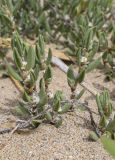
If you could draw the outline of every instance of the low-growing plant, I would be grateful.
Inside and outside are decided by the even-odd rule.
[[[91,111],[88,106],[79,101],[85,90],[83,89],[76,95],[77,86],[82,83],[86,74],[99,66],[102,61],[106,68],[107,78],[110,79],[115,76],[114,72],[115,68],[115,64],[114,60],[115,54],[115,38],[115,27],[113,23],[113,19],[111,9],[112,0],[91,0],[87,1],[83,0],[79,1],[57,0],[42,1],[30,0],[28,1],[28,5],[26,5],[26,1],[20,0],[2,0],[0,4],[0,26],[1,30],[0,35],[5,36],[13,35],[12,42],[13,58],[14,66],[11,66],[5,58],[5,54],[1,57],[5,60],[9,76],[17,80],[23,89],[22,97],[16,109],[16,113],[20,116],[21,120],[17,122],[16,129],[35,128],[42,123],[48,123],[53,124],[58,128],[62,122],[62,114],[72,110],[79,104],[85,107],[85,109],[90,113],[91,123],[95,132],[91,132],[90,138],[94,140],[101,138],[107,149],[109,148],[111,153],[113,154],[113,149],[115,137],[115,117],[112,112],[112,105],[108,91],[106,91],[96,96],[96,100],[98,108],[99,118],[100,118],[99,123],[95,122]],[[48,57],[45,53],[44,38],[46,42],[51,42],[63,45],[67,50],[69,55],[76,57],[76,61],[78,65],[78,74],[75,74],[73,68],[70,66],[67,73],[67,81],[71,91],[70,99],[66,100],[61,91],[56,91],[56,93],[52,93],[49,89],[49,85],[52,79],[52,69],[51,65],[52,53],[50,48],[48,52]],[[29,44],[19,36],[18,32],[25,36],[32,38],[38,37],[34,46]],[[7,45],[1,51],[6,52]],[[108,40],[110,33],[112,34],[111,38]],[[111,42],[112,46],[109,46],[109,42]],[[38,36],[40,34],[43,36]]]
[[[97,95],[96,100],[98,106],[98,110],[100,117],[99,127],[102,133],[104,133],[106,131],[110,132],[112,137],[114,138],[112,139],[115,139],[114,135],[115,131],[115,118],[112,114],[112,108],[113,110],[112,105],[110,98],[110,96],[108,92],[108,91],[105,90],[101,95]]]
[[[45,48],[44,41],[42,36],[39,36],[35,46],[30,45],[24,41],[22,39],[17,32],[13,34],[12,42],[13,58],[15,66],[13,67],[6,61],[7,68],[8,70],[8,74],[15,79],[21,84],[23,88],[23,92],[22,99],[19,103],[19,104],[16,108],[16,113],[22,117],[22,118],[27,119],[26,122],[27,123],[26,127],[34,128],[35,127],[44,122],[47,122],[55,125],[57,127],[61,126],[62,120],[61,114],[65,113],[68,111],[73,109],[73,107],[74,101],[79,100],[82,95],[83,95],[84,91],[84,89],[80,91],[79,95],[75,93],[76,88],[78,84],[82,83],[84,79],[85,73],[85,69],[79,71],[79,73],[77,76],[73,74],[75,73],[71,67],[68,70],[67,77],[68,85],[70,86],[71,90],[71,95],[70,100],[67,100],[63,98],[63,93],[60,91],[56,91],[55,95],[49,91],[49,84],[51,83],[52,77],[51,61],[52,57],[51,49],[49,49],[48,56],[46,56],[45,52]],[[37,80],[39,84],[39,91],[37,90],[36,86]],[[42,76],[40,80],[39,79],[39,72],[41,72]],[[24,128],[25,124],[24,122],[24,126],[22,125]]]
[[[47,78],[47,72],[51,72],[50,62],[51,60],[51,51],[49,48],[48,56],[46,59],[45,55],[44,46],[44,42],[42,36],[39,36],[38,40],[36,43],[35,47],[31,45],[29,45],[21,39],[17,32],[15,33],[13,37],[12,41],[13,57],[16,69],[15,69],[9,65],[6,61],[8,69],[8,73],[21,83],[23,85],[24,89],[27,93],[31,93],[31,92],[36,90],[36,81],[37,81],[40,69],[44,70],[46,71],[45,76],[46,80]],[[51,74],[50,76],[52,76]]]
[[[98,125],[97,123],[98,137],[100,137],[104,135],[108,136],[112,139],[115,140],[115,114],[114,116],[112,111],[113,109],[109,93],[106,89],[105,91],[104,91],[99,95],[96,96],[96,102],[98,107],[98,111],[100,118]],[[95,137],[97,136],[92,132],[90,136],[93,136],[89,138],[91,138],[95,140],[99,139]]]
[[[89,139],[94,140],[92,141],[96,141],[100,139],[105,149],[114,157],[115,157],[115,146],[114,148],[115,144],[115,114],[114,116],[112,111],[113,109],[112,104],[110,98],[109,92],[106,90],[104,91],[100,94],[99,93],[96,97],[96,102],[98,107],[98,111],[100,118],[99,123],[94,123],[96,128],[95,127],[95,131],[90,132]]]
[[[105,66],[106,79],[108,80],[112,80],[115,76],[115,72],[114,74],[115,68],[115,49],[114,45],[115,47],[114,42],[114,38],[113,38],[115,35],[115,27],[113,23],[113,30],[111,40],[111,45],[106,48],[106,49],[103,53],[102,57],[104,66]]]

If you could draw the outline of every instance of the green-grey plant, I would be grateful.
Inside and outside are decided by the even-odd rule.
[[[13,34],[12,42],[13,56],[14,62],[16,66],[16,70],[7,63],[8,69],[8,73],[21,83],[24,87],[24,89],[27,93],[31,92],[31,88],[33,90],[35,90],[36,86],[36,82],[38,78],[39,72],[41,68],[41,64],[45,66],[44,71],[46,68],[46,72],[49,68],[50,70],[51,52],[50,48],[49,51],[47,59],[45,56],[44,46],[44,42],[42,36],[39,36],[38,41],[35,46],[29,45],[21,39],[21,38],[17,32]],[[39,60],[38,58],[39,56]],[[46,63],[46,67],[45,65]]]
[[[84,90],[81,90],[81,91],[77,96],[75,92],[78,84],[82,83],[84,79],[85,75],[85,69],[81,70],[79,74],[78,73],[77,77],[73,71],[72,67],[70,66],[67,73],[67,78],[68,84],[71,90],[71,95],[70,99],[76,99],[74,98],[79,99],[81,97],[84,92]]]
[[[29,45],[25,42],[22,39],[17,32],[13,34],[12,43],[13,55],[14,63],[16,68],[13,67],[6,61],[8,72],[9,75],[15,79],[22,85],[24,89],[22,99],[19,103],[19,104],[16,108],[16,113],[22,117],[27,119],[27,122],[29,119],[29,127],[37,127],[40,123],[47,122],[53,124],[57,127],[61,126],[62,120],[61,114],[65,113],[66,112],[70,109],[70,106],[68,102],[62,103],[63,98],[62,93],[63,92],[58,91],[53,95],[54,94],[49,91],[49,84],[51,83],[52,77],[52,73],[51,64],[52,54],[51,49],[49,49],[48,56],[46,58],[44,41],[42,36],[39,36],[35,46]],[[39,76],[39,72],[43,72],[42,78],[39,81],[39,93],[36,88],[36,84]]]
[[[26,119],[22,128],[30,127],[33,128],[37,127],[40,123],[47,122],[53,124],[57,127],[61,126],[62,120],[61,114],[62,114],[72,109],[74,100],[78,100],[84,94],[84,89],[82,90],[76,96],[77,85],[83,82],[85,74],[91,71],[99,65],[103,58],[104,65],[109,66],[107,69],[108,77],[111,78],[114,74],[114,55],[115,49],[114,38],[115,30],[112,12],[111,11],[112,5],[112,0],[75,0],[70,1],[66,0],[48,0],[50,1],[44,0],[42,4],[39,0],[28,0],[28,5],[26,5],[27,2],[23,0],[1,0],[0,5],[0,28],[1,29],[0,36],[8,36],[13,34],[12,42],[13,56],[15,66],[13,67],[6,61],[8,70],[8,74],[18,81],[23,86],[24,90],[22,98],[16,110],[19,115]],[[51,42],[63,45],[67,50],[69,55],[75,56],[79,68],[78,70],[79,74],[76,76],[71,66],[67,73],[67,78],[68,84],[71,90],[71,96],[70,98],[72,103],[63,99],[62,92],[58,91],[53,95],[49,90],[49,85],[52,79],[51,59],[52,57],[51,50],[49,50],[48,57],[46,58],[43,39],[48,42]],[[109,141],[113,146],[113,141],[115,138],[115,116],[112,118],[112,106],[108,92],[106,91],[96,97],[97,104],[100,117],[100,122],[95,126],[99,133],[97,136],[93,131],[91,135],[94,140],[97,140],[99,136],[105,136],[110,138]],[[24,36],[31,38],[38,37],[39,34],[42,34],[36,42],[35,46],[30,45],[23,40],[17,33],[12,33],[17,30]],[[40,71],[44,69],[43,75],[39,82],[39,92],[36,88],[36,83],[38,80]],[[110,33],[112,33],[111,39],[107,40]],[[113,42],[110,48],[109,46],[109,41]],[[100,57],[95,59],[97,52]],[[103,143],[108,144],[108,138]],[[21,123],[19,127],[19,130],[21,127]],[[113,153],[113,147],[111,150]]]

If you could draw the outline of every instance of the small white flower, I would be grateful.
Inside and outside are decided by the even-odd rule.
[[[61,112],[62,110],[61,106],[58,110],[58,112]]]
[[[21,69],[24,70],[27,64],[27,62],[22,60],[22,65]]]
[[[92,27],[93,25],[90,21],[89,23],[89,27]]]
[[[26,79],[28,82],[30,79],[30,74],[29,74]]]
[[[108,6],[106,10],[107,10],[107,12],[110,10]]]
[[[65,20],[69,20],[69,15],[65,15]]]
[[[27,65],[27,62],[26,61],[22,61],[22,65],[25,66]]]
[[[100,55],[103,56],[103,52],[100,52]]]
[[[107,28],[108,26],[109,25],[105,24],[104,23],[103,28]]]
[[[48,93],[48,97],[51,98],[53,98],[54,95],[53,94],[50,90]]]
[[[82,63],[86,63],[87,62],[87,58],[83,56],[82,55],[81,62]]]
[[[33,102],[37,104],[38,102],[39,104],[40,99],[38,95],[35,93],[33,93],[33,97],[31,98],[33,98]]]

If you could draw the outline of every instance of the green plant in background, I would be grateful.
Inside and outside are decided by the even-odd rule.
[[[89,0],[85,1],[84,0],[80,1],[79,0],[70,2],[68,0],[58,1],[60,0],[48,1],[44,1],[46,0],[40,1],[35,1],[28,0],[28,6],[26,5],[26,1],[20,0],[18,2],[18,4],[16,0],[2,0],[1,3],[0,14],[1,12],[0,20],[3,22],[1,27],[3,31],[3,35],[9,32],[3,30],[6,28],[11,33],[16,29],[24,35],[26,35],[33,38],[41,34],[42,34],[44,38],[47,42],[51,42],[60,44],[67,48],[68,54],[75,56],[78,64],[81,65],[87,64],[94,60],[95,55],[98,51],[98,55],[108,49],[108,41],[106,38],[113,29],[113,23],[111,7],[112,1],[110,0],[105,0],[107,1],[101,0],[93,1]],[[10,17],[7,13],[7,9],[10,15]],[[5,11],[4,6],[6,9]]]
[[[82,0],[82,1],[77,0],[79,1],[68,2],[67,0],[61,1],[56,0],[52,2],[50,2],[50,6],[47,2],[47,4],[49,7],[50,19],[50,23],[55,34],[51,37],[56,36],[54,39],[54,40],[61,41],[61,44],[63,44],[69,48],[70,52],[69,51],[69,55],[70,53],[75,56],[76,50],[80,48],[78,47],[84,48],[82,49],[86,48],[85,50],[88,54],[89,52],[89,47],[87,43],[86,45],[85,34],[87,38],[89,35],[90,34],[86,31],[91,32],[90,37],[91,38],[95,37],[95,40],[98,41],[98,39],[96,39],[96,36],[94,36],[99,30],[104,33],[105,29],[106,30],[106,34],[110,29],[107,29],[111,26],[111,22],[109,21],[109,27],[107,24],[105,28],[105,24],[111,19],[107,16],[109,12],[109,17],[111,14],[111,1],[99,1],[101,0],[95,1],[86,1]],[[93,43],[93,40],[90,44],[90,40],[89,39],[90,46],[90,50]],[[62,18],[62,14],[63,16],[65,18]],[[53,22],[57,21],[56,22],[56,23]],[[53,28],[54,26],[54,30]]]
[[[111,79],[115,77],[115,72],[114,74],[115,68],[115,46],[114,48],[115,44],[114,40],[115,32],[115,25],[114,24],[112,25],[113,31],[112,32],[111,43],[109,47],[104,51],[102,57],[105,68],[106,78],[108,80],[113,80]]]
[[[1,16],[0,16],[2,20],[2,26],[3,34],[5,34],[10,31],[9,28],[11,28],[12,24],[15,23],[15,25],[20,32],[27,35],[34,36],[34,35],[38,36],[40,34],[39,33],[44,35],[44,38],[48,36],[48,34],[50,35],[50,39],[54,41],[58,41],[62,37],[64,38],[65,44],[68,43],[67,45],[73,43],[75,48],[74,38],[71,43],[71,34],[77,33],[75,35],[75,36],[79,33],[79,29],[78,26],[86,25],[86,29],[91,27],[96,28],[96,30],[106,31],[107,32],[111,30],[111,16],[112,18],[111,8],[112,0],[94,0],[93,2],[90,0],[75,0],[77,1],[72,0],[71,2],[67,0],[53,0],[55,1],[49,0],[50,1],[45,0],[41,1],[37,0],[30,1],[32,0],[28,0],[28,7],[26,4],[27,2],[23,0],[2,0],[0,6]],[[4,26],[9,29],[4,31]],[[10,16],[7,14],[7,10],[10,15]],[[6,10],[3,10],[5,6]],[[82,37],[79,37],[79,41],[80,39]],[[81,20],[78,19],[83,19]]]
[[[115,69],[115,61],[114,56],[115,58],[114,54],[115,53],[110,50],[109,50],[104,52],[102,57],[105,68],[106,79],[108,80],[112,80],[115,76],[115,71],[114,73]]]
[[[11,34],[14,29],[16,28],[13,14],[13,8],[12,1],[10,0],[6,1],[8,0],[1,0],[0,5],[0,23],[1,21],[0,26],[1,30],[0,35],[0,36],[4,36],[4,34],[7,36]]]
[[[27,2],[23,0],[2,0],[0,3],[0,21],[3,23],[0,23],[1,27],[1,36],[12,35],[12,32],[17,29],[18,31],[24,35],[28,36],[29,38],[33,38],[39,34],[40,34],[44,35],[44,39],[46,37],[48,37],[48,32],[50,32],[50,28],[45,15],[46,15],[43,9],[43,7],[40,1],[39,0],[35,1],[37,0],[30,1],[32,0],[27,1]],[[28,5],[25,4],[29,3],[28,4]],[[39,5],[36,5],[37,4]]]

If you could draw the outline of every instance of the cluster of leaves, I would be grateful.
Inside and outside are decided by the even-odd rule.
[[[108,91],[105,90],[101,95],[97,95],[96,100],[98,108],[98,110],[100,117],[99,127],[102,133],[105,133],[105,131],[110,133],[111,134],[111,138],[114,139],[115,139],[115,115],[113,118],[112,115],[113,117],[112,112],[112,104],[110,99],[110,95],[109,95]]]
[[[102,57],[104,65],[106,69],[105,71],[107,76],[106,75],[107,80],[110,80],[115,77],[115,72],[114,74],[115,68],[115,39],[114,41],[115,33],[115,25],[113,24],[112,26],[113,28],[111,40],[111,43],[110,48],[108,45],[108,49],[107,47],[103,53],[103,56]]]
[[[14,33],[12,41],[13,55],[14,61],[16,65],[16,72],[7,62],[8,67],[8,71],[16,80],[20,81],[21,84],[23,84],[25,90],[29,93],[29,89],[33,89],[32,90],[36,87],[36,83],[39,73],[39,68],[43,66],[40,65],[44,65],[47,61],[47,64],[48,68],[50,63],[51,57],[51,50],[49,50],[49,52],[47,60],[45,60],[44,53],[44,44],[43,40],[41,36],[39,36],[38,41],[37,43],[36,41],[36,46],[34,47],[29,45],[22,40],[18,34],[19,33]],[[44,60],[42,64],[42,59]],[[39,61],[39,63],[35,63],[38,61]]]
[[[110,98],[110,96],[107,90],[106,90],[101,93],[101,94],[96,96],[96,102],[98,107],[98,111],[100,118],[99,123],[97,125],[97,133],[93,132],[91,132],[89,138],[95,141],[96,141],[100,138],[105,148],[109,153],[115,157],[115,150],[114,146],[115,142],[115,115],[113,115],[112,111],[113,109],[112,104]]]
[[[111,14],[111,5],[112,1],[110,0],[98,0],[94,1],[88,0],[87,1],[83,0],[75,0],[77,1],[72,0],[72,1],[65,0],[59,1],[61,0],[53,0],[55,1],[49,0],[50,1],[44,0],[40,1],[32,0],[34,1],[28,0],[29,1],[19,0],[2,0],[1,3],[0,13],[0,17],[3,23],[3,26],[10,27],[10,29],[13,23],[17,24],[17,28],[24,34],[28,34],[28,30],[31,35],[33,34],[37,35],[42,33],[47,35],[47,33],[51,35],[51,40],[54,36],[54,40],[59,40],[61,35],[67,42],[70,42],[74,44],[74,47],[78,47],[82,43],[82,39],[84,39],[85,30],[86,31],[90,28],[96,28],[96,30],[100,30],[101,31],[106,30],[106,32],[110,30],[111,26],[110,21],[108,26],[107,21],[109,16],[110,18]],[[28,3],[28,5],[25,4]]]
[[[22,97],[22,101],[19,102],[19,106],[16,109],[17,113],[21,115],[24,118],[31,118],[30,125],[33,127],[37,127],[40,123],[44,122],[48,122],[53,124],[57,127],[61,125],[62,121],[61,114],[66,112],[70,109],[70,105],[66,103],[62,104],[63,97],[61,92],[57,91],[54,95],[49,91],[48,87],[51,82],[52,78],[52,72],[50,63],[51,63],[52,54],[50,48],[49,50],[47,59],[45,56],[44,44],[43,37],[39,36],[38,40],[36,43],[35,47],[29,45],[21,39],[21,37],[17,34],[19,33],[14,33],[14,35],[12,41],[13,57],[16,68],[14,68],[6,62],[8,70],[8,74],[17,80],[21,83],[24,89],[24,92]],[[43,69],[43,75],[39,82],[39,92],[37,92],[36,87],[36,83],[38,79],[39,72],[42,72]]]
[[[34,37],[34,35],[38,36],[39,33],[42,34],[47,37],[48,35],[47,31],[48,32],[50,31],[49,26],[42,4],[43,3],[38,0],[27,0],[29,1],[23,0],[1,0],[0,5],[0,21],[3,23],[0,23],[1,27],[1,36],[3,36],[9,34],[11,35],[13,31],[17,29],[20,32],[24,35],[28,36],[29,37]]]
[[[108,81],[113,79],[114,77],[115,79],[115,61],[114,56],[115,58],[114,54],[115,52],[114,52],[110,50],[105,52],[104,52],[102,57],[105,68],[106,79],[108,80]]]
[[[85,75],[85,69],[81,70],[79,74],[78,73],[77,77],[73,71],[72,67],[70,66],[67,73],[67,78],[68,84],[70,88],[72,93],[70,98],[72,99],[76,99],[74,98],[78,99],[82,96],[85,90],[84,89],[80,91],[80,93],[76,96],[75,92],[77,85],[81,83],[84,79]]]

